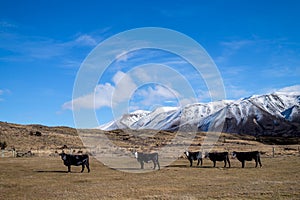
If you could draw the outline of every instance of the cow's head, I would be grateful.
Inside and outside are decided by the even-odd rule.
[[[190,152],[186,151],[183,153],[188,157],[189,157],[189,153]]]
[[[134,155],[137,160],[138,158],[138,152],[134,152]]]
[[[232,153],[232,158],[236,158],[236,152],[234,150]]]
[[[61,151],[63,152],[58,155],[62,157],[61,158],[62,160],[66,160],[67,158],[67,154],[64,153],[64,151]]]
[[[204,158],[209,158],[209,152],[205,152],[205,154]]]

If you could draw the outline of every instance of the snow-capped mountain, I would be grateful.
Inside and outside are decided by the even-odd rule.
[[[230,133],[240,133],[253,135],[296,136],[300,136],[300,94],[290,93],[281,93],[283,92],[264,95],[257,95],[246,98],[233,101],[226,100],[207,103],[199,103],[187,105],[184,107],[160,107],[151,112],[149,111],[137,111],[129,114],[123,115],[120,119],[98,127],[103,130],[124,129],[145,129],[168,130],[184,130],[213,131],[220,131]]]

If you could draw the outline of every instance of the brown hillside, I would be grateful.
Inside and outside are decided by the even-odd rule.
[[[37,154],[44,154],[48,155],[52,154],[56,151],[60,151],[64,147],[70,150],[82,150],[86,148],[78,134],[77,130],[69,127],[49,127],[41,125],[22,125],[3,122],[0,122],[0,141],[7,143],[7,150],[14,148],[19,152],[24,152],[31,151]],[[156,151],[166,145],[170,145],[180,149],[182,144],[188,144],[191,142],[185,138],[185,134],[191,134],[189,133],[180,133],[163,131],[147,130],[122,130],[106,131],[91,129],[81,131],[83,138],[88,138],[94,140],[104,137],[104,134],[117,146],[124,150],[132,150],[133,148],[142,151]],[[222,133],[218,141],[214,146],[213,150],[218,151],[228,151],[239,150],[243,151],[258,150],[267,155],[272,155],[274,147],[276,150],[275,154],[288,154],[293,155],[298,154],[299,148],[299,138],[293,138],[293,141],[297,144],[291,145],[275,145],[286,142],[286,138],[276,138],[272,139],[273,145],[264,144],[266,139],[271,140],[270,138],[256,138],[252,136],[233,134],[228,134]],[[199,132],[196,135],[189,149],[192,150],[200,150],[200,148],[203,143],[204,137],[208,134],[214,135],[218,133],[207,133]],[[180,137],[180,143],[173,143],[172,140],[175,136]],[[90,146],[86,146],[88,151],[92,150]]]

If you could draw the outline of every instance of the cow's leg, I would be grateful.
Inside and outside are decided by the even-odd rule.
[[[201,157],[200,161],[201,163],[201,167],[203,163],[203,159]]]
[[[201,159],[198,159],[197,166],[199,166],[200,160]]]
[[[88,174],[90,172],[89,163],[87,163],[86,166],[88,170]]]
[[[245,166],[245,160],[243,160],[242,163],[242,168],[246,167]]]
[[[216,161],[213,161],[213,167],[217,166],[216,165]]]
[[[158,160],[157,159],[158,170],[160,170],[160,165]]]
[[[260,166],[261,168],[262,166],[260,158],[260,155],[258,158],[258,162]]]
[[[141,168],[142,169],[144,169],[144,165],[143,161],[140,162]]]
[[[71,165],[68,165],[68,172],[71,172]]]
[[[224,160],[224,169],[226,167],[227,163],[226,157]]]
[[[156,163],[154,159],[153,161],[154,167],[154,171],[156,167]]]
[[[83,172],[85,167],[83,163],[82,165],[82,167],[81,174]]]
[[[231,166],[231,164],[229,158],[230,157],[227,157],[227,161],[230,169]]]
[[[190,161],[190,167],[192,167],[193,160],[192,159],[188,160]]]

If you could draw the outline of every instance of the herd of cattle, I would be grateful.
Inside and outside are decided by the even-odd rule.
[[[257,165],[259,164],[261,168],[262,166],[260,159],[260,155],[259,151],[241,152],[232,151],[234,152],[232,154],[233,158],[237,158],[242,164],[242,168],[246,167],[245,166],[245,161],[250,161],[254,160],[256,164],[255,167],[259,166]],[[225,168],[228,162],[228,166],[230,167],[229,153],[227,152],[211,152],[209,153],[205,153],[205,158],[209,158],[213,163],[213,167],[217,166],[216,165],[216,161],[224,161],[224,166]],[[192,165],[193,161],[198,161],[197,166],[198,164],[198,167],[200,162],[202,167],[203,159],[202,152],[192,152],[186,151],[184,153],[189,161],[190,163],[190,168]]]
[[[203,163],[203,158],[209,158],[213,163],[213,167],[215,167],[217,161],[224,161],[224,167],[226,167],[228,162],[228,167],[230,167],[229,152],[211,152],[207,153],[203,156],[201,151],[195,152],[185,151],[184,153],[189,161],[190,163],[190,167],[192,167],[193,161],[197,161],[197,167],[201,162],[201,167]],[[60,155],[64,163],[64,165],[68,167],[68,172],[71,172],[71,165],[78,166],[82,165],[82,173],[86,167],[90,173],[89,162],[89,157],[87,154],[81,155],[77,155],[65,154],[63,151]],[[245,161],[250,161],[254,160],[256,164],[255,167],[259,164],[262,168],[259,151],[241,152],[232,151],[232,157],[238,159],[242,164],[242,168],[246,167],[245,166]],[[135,157],[140,164],[142,169],[144,169],[144,163],[153,162],[154,166],[153,168],[156,169],[157,166],[160,170],[160,166],[158,157],[158,153],[148,153],[134,152]]]

